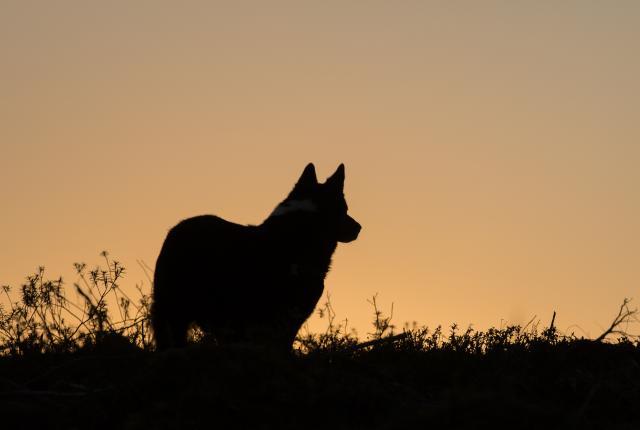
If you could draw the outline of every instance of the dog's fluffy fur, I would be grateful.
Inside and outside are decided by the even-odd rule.
[[[313,311],[323,292],[325,277],[329,269],[332,255],[338,242],[349,242],[357,239],[361,226],[348,215],[343,192],[344,176],[344,165],[340,165],[335,173],[323,184],[317,183],[314,165],[309,163],[289,195],[260,226],[245,226],[229,222],[213,215],[205,215],[186,219],[171,229],[166,238],[156,264],[151,318],[158,349],[185,345],[189,326],[194,322],[220,344],[239,341],[255,342],[289,350],[300,327]]]

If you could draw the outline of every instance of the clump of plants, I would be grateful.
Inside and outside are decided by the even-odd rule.
[[[47,279],[44,267],[39,267],[35,273],[28,276],[18,290],[19,298],[15,298],[10,286],[1,286],[7,306],[0,306],[0,355],[21,356],[37,353],[60,353],[100,347],[133,346],[148,350],[152,344],[152,337],[149,328],[150,297],[137,285],[139,297],[134,301],[121,289],[120,284],[126,271],[120,262],[111,259],[104,250],[101,254],[105,264],[89,269],[85,263],[75,263],[74,267],[79,280],[72,285],[77,296],[76,300],[70,300],[62,278]]]
[[[76,292],[76,300],[71,300],[62,278],[47,279],[44,267],[40,267],[19,287],[17,300],[9,285],[1,287],[7,306],[0,305],[0,355],[13,356],[48,353],[63,353],[99,349],[103,350],[121,349],[153,350],[153,341],[149,318],[151,297],[137,284],[138,297],[134,300],[119,286],[127,270],[123,265],[102,251],[103,264],[90,269],[85,263],[74,263],[77,279],[71,291]],[[425,352],[436,351],[466,355],[484,355],[509,351],[528,350],[542,345],[550,347],[585,340],[572,334],[560,334],[555,325],[555,312],[548,327],[542,328],[533,320],[524,326],[515,325],[479,331],[469,327],[462,330],[454,323],[447,331],[440,326],[433,328],[405,324],[399,332],[393,322],[393,304],[389,316],[382,313],[375,295],[369,302],[373,309],[373,331],[368,333],[366,341],[361,341],[353,328],[349,328],[347,319],[338,320],[328,295],[326,302],[317,309],[318,316],[326,321],[326,329],[319,333],[311,333],[306,325],[298,335],[293,349],[297,356],[337,353],[351,355],[369,352]],[[630,308],[630,299],[625,299],[609,328],[591,342],[603,342],[614,336],[617,342],[640,346],[640,339],[628,333],[629,324],[639,323],[637,308]],[[199,343],[211,341],[196,327],[191,334],[192,342]],[[141,264],[151,284],[148,267]]]
[[[541,327],[539,320],[532,319],[525,325],[510,325],[500,328],[492,327],[484,331],[469,327],[462,329],[456,324],[452,324],[448,330],[438,325],[434,330],[428,327],[405,323],[401,331],[397,333],[397,327],[392,323],[393,313],[393,304],[389,315],[385,315],[378,304],[376,295],[369,302],[373,309],[373,331],[369,333],[367,341],[360,341],[354,329],[348,330],[348,320],[339,321],[329,299],[317,311],[320,317],[327,320],[325,332],[311,333],[306,326],[297,337],[297,351],[304,354],[329,353],[339,352],[354,354],[372,351],[379,352],[437,352],[479,356],[504,352],[525,351],[543,347],[565,346],[575,343],[584,342],[597,343],[608,342],[640,346],[640,336],[631,334],[628,330],[631,325],[639,323],[638,309],[630,306],[631,300],[625,298],[610,326],[594,340],[576,336],[575,333],[562,334],[555,326],[555,311],[548,327]]]

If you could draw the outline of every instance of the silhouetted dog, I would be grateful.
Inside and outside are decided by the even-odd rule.
[[[290,349],[300,327],[313,311],[323,292],[325,280],[337,242],[350,242],[356,239],[361,227],[348,213],[343,191],[345,173],[343,164],[324,184],[317,183],[314,165],[308,163],[297,183],[286,199],[276,207],[272,214],[259,226],[245,226],[229,222],[216,216],[206,215],[186,219],[171,229],[166,238],[156,264],[154,283],[154,297],[151,316],[157,347],[161,349],[185,345],[189,326],[194,323],[211,335],[221,344],[238,341],[249,341],[281,348]]]

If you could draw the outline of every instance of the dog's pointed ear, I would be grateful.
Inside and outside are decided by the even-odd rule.
[[[313,163],[309,163],[305,168],[298,181],[294,189],[297,190],[301,190],[306,188],[311,187],[317,184],[317,179],[315,169]]]
[[[341,163],[334,174],[327,179],[326,184],[334,187],[340,192],[342,192],[344,188],[345,173],[345,169],[344,164]]]

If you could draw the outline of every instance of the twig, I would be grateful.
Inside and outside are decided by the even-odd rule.
[[[78,397],[85,396],[93,393],[89,392],[60,392],[48,390],[19,390],[15,391],[5,392],[0,392],[0,397],[11,397],[20,395],[25,396],[35,397],[39,396],[48,397]]]
[[[369,341],[360,343],[355,345],[350,349],[357,350],[368,347],[373,346],[378,346],[398,342],[396,341],[402,340],[410,336],[410,332],[405,332],[403,333]]]
[[[630,322],[638,312],[637,308],[631,310],[628,306],[631,300],[626,298],[625,298],[619,310],[618,314],[613,321],[608,329],[604,332],[597,338],[594,340],[597,342],[604,340],[608,335],[613,334],[619,334],[625,336],[629,335],[625,331],[615,329],[621,324]]]
[[[528,327],[530,326],[537,317],[537,315],[534,315],[529,321],[521,330],[523,332],[525,332]],[[554,313],[554,318],[555,316],[555,311]]]

